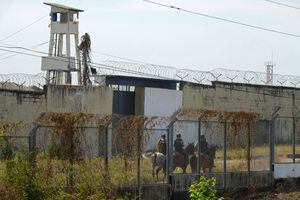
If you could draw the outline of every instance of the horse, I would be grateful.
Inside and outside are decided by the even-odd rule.
[[[163,170],[164,177],[165,179],[166,173],[166,162],[167,156],[160,152],[153,152],[152,154],[151,152],[150,158],[152,166],[152,174],[153,180],[158,181],[158,175],[161,170]],[[143,158],[148,159],[149,159],[149,154],[145,153],[144,155],[143,153]],[[156,176],[156,180],[155,178]]]
[[[188,144],[185,149],[185,152],[189,155],[193,155],[195,151],[195,147],[193,143],[188,143]]]
[[[200,153],[200,169],[201,167],[204,173],[205,173],[206,169],[209,169],[209,172],[212,172],[212,168],[215,167],[214,162],[216,150],[216,146],[211,146],[213,147],[208,147],[207,152],[208,153]],[[197,171],[197,163],[198,155],[194,154],[190,159],[190,163],[192,171],[192,173],[196,173]]]
[[[183,173],[186,173],[186,169],[189,163],[189,158],[187,158],[191,155],[194,155],[195,148],[193,143],[189,143],[184,150],[186,156],[178,152],[174,151],[173,154],[173,171],[178,167],[182,169]]]
[[[163,170],[164,177],[165,179],[166,173],[166,163],[167,155],[164,155],[163,153],[156,151],[157,152],[153,152],[150,156],[152,167],[152,176],[154,180],[158,181],[158,176],[160,171]],[[185,173],[186,173],[186,169],[189,162],[188,158],[186,158],[181,154],[177,152],[174,151],[173,154],[173,171],[174,171],[176,167],[180,167],[183,171]],[[193,155],[194,153],[194,145],[192,144],[188,144],[186,148],[184,150],[187,154],[188,155]],[[148,159],[149,155],[150,154],[143,154],[143,158]]]

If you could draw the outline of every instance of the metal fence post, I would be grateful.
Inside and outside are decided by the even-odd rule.
[[[105,177],[107,183],[109,175],[109,171],[108,164],[109,164],[108,161],[108,127],[106,127],[105,130]]]
[[[173,136],[174,132],[174,124],[172,124],[170,131],[170,143],[169,156],[168,156],[170,160],[169,162],[170,166],[169,164],[170,169],[170,173],[173,174],[173,140],[174,134]],[[169,178],[169,183],[171,183],[170,176]]]
[[[137,130],[137,186],[138,192],[137,199],[141,199],[141,194],[142,196],[141,190],[140,175],[140,153],[141,147],[140,149],[141,143],[141,136],[140,131],[142,130],[138,129]]]
[[[248,172],[248,187],[250,186],[250,182],[251,168],[251,151],[250,153],[251,149],[251,133],[250,135],[251,131],[250,122],[247,123],[248,140],[248,144],[247,157],[247,166],[248,170],[247,168]]]
[[[280,106],[275,109],[275,110],[271,115],[271,119],[269,128],[270,134],[270,172],[272,173],[274,170],[275,151],[275,119],[279,116],[278,112],[279,112],[281,108]],[[273,181],[273,175],[272,177],[272,183]]]
[[[202,123],[201,116],[198,120],[198,152],[197,167],[197,174],[200,174],[201,170],[200,172],[201,168],[200,170],[201,166],[200,168],[201,164],[200,158],[201,152],[201,139],[200,141],[201,135],[201,131]]]
[[[223,180],[224,190],[226,190],[227,180],[227,120],[225,120],[224,125],[224,145],[223,143],[224,148],[223,161],[224,178]]]
[[[269,121],[266,121],[268,125],[269,139],[269,149],[270,153],[269,162],[269,170],[271,175],[270,184],[271,186],[273,182],[273,175],[272,177],[273,170],[273,166],[274,150],[274,138],[273,134],[272,125],[273,124],[272,121],[268,120]]]
[[[102,147],[104,145],[101,144],[102,138],[101,139],[102,134],[102,130],[103,130],[102,126],[99,126],[98,129],[98,155],[99,157],[103,156],[103,152]]]
[[[271,147],[270,152],[271,150],[270,155],[270,168],[272,172],[274,169],[274,165],[273,167],[274,162],[275,158],[274,160],[275,154],[275,147],[274,142],[275,136],[274,131],[275,121],[276,120],[272,119],[270,125],[270,149]]]
[[[170,141],[170,130],[168,127],[167,132],[167,147],[166,152],[167,156],[166,161],[166,175],[165,179],[167,180],[165,180],[168,184],[169,182],[170,171],[169,167],[170,163],[168,162],[170,161],[169,158],[170,152],[169,147],[170,149],[170,143],[169,145]]]
[[[296,155],[296,129],[295,131],[296,127],[295,128],[296,124],[296,121],[295,123],[296,117],[295,119],[295,115],[293,112],[293,138],[292,136],[293,140],[292,142],[293,148],[293,163],[295,163],[296,159],[295,161]]]
[[[271,147],[270,152],[270,169],[272,173],[274,170],[275,153],[275,121],[278,116],[279,116],[278,111],[281,109],[279,108],[274,112],[273,112],[271,120],[270,131],[270,149]]]
[[[29,136],[29,162],[33,165],[35,163],[36,157],[36,133],[39,128],[40,128],[40,124],[38,123],[37,122],[34,126],[34,128],[30,131]]]

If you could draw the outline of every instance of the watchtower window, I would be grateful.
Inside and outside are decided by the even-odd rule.
[[[55,22],[61,22],[61,13],[52,13],[52,21]]]
[[[69,21],[72,22],[73,22],[75,18],[78,22],[78,18],[77,20],[76,16],[73,16],[76,14],[70,13],[65,12],[67,13],[52,13],[52,21],[55,22],[67,23],[68,19],[68,14],[69,16]]]
[[[57,14],[59,13],[52,13],[52,21],[55,22],[57,21]]]
[[[68,21],[68,13],[61,13],[60,12],[61,16],[60,22],[65,23]]]
[[[63,23],[68,23],[66,22],[71,21],[72,22],[74,18],[74,14],[72,13],[60,13],[61,17],[60,22]],[[68,18],[68,14],[69,16],[69,21]]]

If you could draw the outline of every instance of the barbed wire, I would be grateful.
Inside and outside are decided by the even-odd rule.
[[[44,73],[33,74],[17,73],[13,73],[11,74],[0,74],[0,88],[5,89],[31,89],[28,87],[36,86],[34,87],[42,88],[44,84],[45,86],[46,81],[44,77]]]
[[[268,85],[290,87],[299,87],[300,83],[300,76],[274,74],[272,82],[266,83],[266,73],[262,72],[233,70],[223,68],[219,68],[209,71],[204,71],[188,69],[179,69],[174,67],[150,64],[116,61],[108,60],[98,63],[101,65],[106,66],[105,68],[98,65],[97,68],[97,76],[106,75],[110,75],[129,76],[149,78],[154,78],[183,81],[194,83],[209,85],[214,81],[230,82],[235,83],[242,83],[260,85]],[[41,88],[46,83],[45,74],[42,72],[34,75],[21,73],[7,74],[0,74],[0,87],[4,88],[4,83],[13,83],[18,86],[36,86]],[[98,84],[96,81],[94,84]]]
[[[229,69],[221,68],[214,69],[210,71],[204,71],[188,69],[179,69],[174,67],[149,64],[134,63],[117,61],[104,61],[104,64],[107,65],[117,67],[121,69],[141,72],[141,74],[152,74],[158,77],[188,82],[210,85],[212,81],[217,81],[237,83],[241,83],[261,85],[286,86],[284,87],[298,87],[300,83],[300,76],[274,74],[272,82],[267,83],[266,78],[266,73],[262,72],[250,71],[233,70]],[[120,72],[116,70],[103,70],[102,71],[100,67],[98,73],[102,75],[122,75],[129,76],[132,74],[124,72]],[[146,76],[140,75],[139,77],[148,77]]]

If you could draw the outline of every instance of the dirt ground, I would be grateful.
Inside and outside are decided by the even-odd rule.
[[[298,199],[300,200],[300,191],[296,191],[282,192],[279,193],[274,191],[270,191],[266,192],[262,192],[250,194],[245,192],[244,194],[241,193],[237,195],[238,194],[230,195],[232,194],[223,195],[225,196],[224,199],[227,200],[298,200]]]
[[[224,199],[227,200],[231,199],[236,200],[300,200],[300,180],[294,179],[289,179],[285,181],[277,183],[276,184],[274,188],[270,188],[262,190],[259,191],[254,188],[249,190],[250,191],[241,191],[232,193],[224,194]]]

